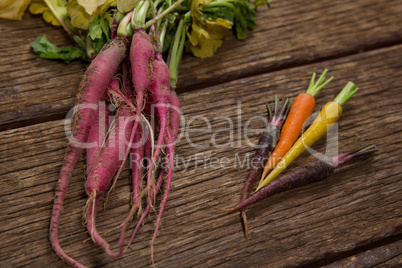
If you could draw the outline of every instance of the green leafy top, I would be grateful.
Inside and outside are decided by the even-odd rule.
[[[181,56],[184,47],[196,57],[203,58],[212,56],[221,45],[226,34],[231,29],[239,41],[245,39],[247,31],[256,28],[256,7],[263,5],[269,5],[271,0],[232,0],[90,0],[30,0],[30,12],[37,14],[42,14],[45,19],[54,25],[61,25],[66,31],[78,44],[80,48],[68,48],[60,49],[53,45],[45,38],[37,39],[33,44],[34,51],[39,53],[41,57],[64,60],[69,63],[72,59],[90,59],[98,53],[107,41],[115,37],[115,27],[118,35],[131,36],[136,28],[152,29],[151,33],[155,30],[150,26],[157,25],[160,38],[157,43],[158,51],[169,53],[169,57],[174,54],[176,64]],[[27,1],[20,1],[21,8],[26,5]],[[82,51],[86,51],[86,57]]]
[[[254,29],[256,25],[255,21],[255,17],[256,13],[254,8],[245,0],[216,0],[210,2],[203,10],[203,17],[215,19],[220,18],[230,21],[234,25],[234,29],[236,36],[240,41],[246,39],[245,30],[250,30]]]
[[[111,39],[110,34],[110,20],[112,20],[113,19],[109,16],[103,16],[97,15],[91,22],[89,26],[88,32],[88,36],[96,53],[100,51],[106,42],[107,42]]]

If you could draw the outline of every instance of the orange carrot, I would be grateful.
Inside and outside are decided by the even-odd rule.
[[[298,138],[302,130],[304,124],[308,119],[314,110],[315,106],[315,101],[314,96],[334,78],[332,77],[325,82],[324,82],[327,69],[325,69],[316,83],[314,82],[316,73],[313,73],[310,84],[306,93],[299,94],[294,100],[286,120],[283,126],[278,143],[271,155],[264,168],[261,179],[261,182],[270,170],[276,166],[282,158],[289,150]]]

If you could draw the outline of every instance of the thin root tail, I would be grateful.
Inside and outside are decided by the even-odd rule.
[[[241,214],[244,230],[244,233],[245,239],[248,239],[248,226],[247,217],[245,211],[242,211]]]
[[[215,207],[209,204],[206,204],[211,208],[219,211],[226,212],[232,212],[237,211],[232,208],[228,209]]]

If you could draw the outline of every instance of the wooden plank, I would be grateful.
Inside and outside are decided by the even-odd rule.
[[[181,92],[256,74],[352,54],[364,50],[391,45],[402,41],[402,0],[390,0],[385,4],[377,0],[337,1],[325,0],[307,4],[301,0],[285,0],[272,2],[272,9],[261,8],[257,18],[259,25],[254,31],[248,33],[249,37],[246,41],[238,41],[232,36],[227,36],[224,44],[213,58],[200,60],[190,56],[185,56],[180,69],[179,88]],[[57,45],[72,45],[66,34],[59,28],[48,26],[38,17],[33,17],[27,14],[22,22],[10,22],[0,19],[0,45],[0,88],[0,130],[55,119],[62,119],[73,105],[73,99],[84,69],[81,63],[76,62],[69,65],[38,59],[31,51],[29,42],[44,34]]]
[[[39,117],[46,117],[51,119],[54,115],[64,115],[73,104],[76,89],[82,77],[84,70],[83,62],[74,62],[68,65],[63,63],[41,59],[33,53],[29,43],[33,41],[40,35],[45,35],[58,46],[69,46],[73,45],[72,40],[58,27],[53,27],[47,24],[39,17],[26,14],[21,22],[0,20],[0,29],[1,33],[0,40],[1,47],[0,48],[0,85],[1,89],[0,98],[0,124],[2,128],[13,127],[12,122],[20,122],[20,124],[34,124]]]
[[[402,121],[401,108],[402,79],[399,74],[402,66],[398,57],[402,52],[401,45],[343,58],[251,77],[179,95],[186,125],[177,149],[178,164],[175,169],[173,184],[155,247],[155,264],[159,267],[203,267],[207,266],[242,267],[266,266],[273,267],[308,265],[316,262],[330,263],[339,255],[344,256],[358,247],[369,247],[382,240],[402,235],[402,217],[400,193],[402,189],[401,170]],[[238,214],[219,213],[207,205],[226,207],[237,202],[248,168],[235,160],[237,156],[242,162],[246,156],[252,156],[253,150],[243,135],[246,124],[252,129],[262,129],[262,120],[251,120],[256,115],[265,116],[265,102],[272,102],[274,93],[281,97],[294,97],[307,87],[311,73],[331,66],[330,74],[337,78],[321,92],[317,99],[317,108],[333,98],[348,80],[353,80],[362,90],[344,106],[344,113],[339,124],[339,152],[346,152],[368,143],[376,144],[382,153],[370,160],[342,168],[327,180],[279,194],[248,209],[250,238],[244,239]],[[65,267],[50,249],[47,234],[54,190],[66,145],[63,119],[6,131],[0,133],[0,160],[3,164],[0,173],[0,223],[1,242],[0,263],[6,266],[36,266]],[[155,220],[155,213],[142,228],[131,250],[117,260],[109,260],[99,247],[89,242],[83,243],[88,237],[82,224],[82,211],[86,201],[83,185],[83,163],[79,162],[69,187],[61,220],[60,241],[66,252],[88,266],[123,267],[142,267],[151,265],[149,242],[152,236]],[[105,210],[99,212],[98,225],[100,232],[106,231],[120,223],[129,209],[129,184],[126,170]],[[224,147],[231,135],[226,130],[231,124],[221,115],[233,120],[233,145]],[[208,125],[194,116],[200,116],[211,123],[211,133],[195,131]],[[115,246],[117,233],[104,236]],[[326,142],[313,147],[322,153],[325,148]],[[256,142],[258,133],[250,133],[251,142]],[[297,163],[304,162],[309,157],[307,153]],[[214,138],[221,148],[212,146]],[[203,148],[194,147],[194,144],[207,146]],[[189,165],[186,169],[182,161]]]
[[[402,240],[400,240],[389,244],[369,250],[363,252],[355,255],[333,263],[325,267],[327,268],[348,267],[374,267],[380,265],[383,267],[400,267],[402,264]]]

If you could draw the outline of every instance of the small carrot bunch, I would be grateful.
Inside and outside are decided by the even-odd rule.
[[[297,187],[326,178],[338,167],[352,162],[362,156],[368,156],[373,154],[376,150],[374,146],[370,146],[357,151],[336,157],[331,160],[325,159],[319,159],[310,163],[301,166],[293,170],[282,176],[278,177],[291,163],[307,149],[327,133],[339,119],[342,113],[342,106],[359,90],[351,81],[347,84],[333,101],[328,103],[323,107],[318,115],[308,129],[302,133],[303,127],[311,115],[314,110],[315,104],[314,96],[329,83],[334,79],[332,77],[325,81],[325,77],[327,70],[324,71],[316,82],[315,80],[316,74],[314,73],[306,93],[302,93],[297,96],[292,105],[288,114],[281,112],[277,118],[276,113],[267,130],[261,137],[259,143],[263,145],[257,148],[249,173],[245,182],[241,197],[240,203],[232,208],[224,210],[229,212],[240,211],[244,227],[245,237],[248,238],[248,232],[247,221],[245,210],[248,206],[270,195],[289,189]],[[262,173],[261,179],[255,193],[250,196],[248,194],[257,176]],[[274,130],[267,131],[274,126]]]
[[[276,166],[259,184],[257,188],[257,191],[274,179],[300,155],[308,148],[310,147],[327,133],[334,125],[338,121],[342,114],[342,106],[359,90],[352,82],[348,82],[346,86],[342,90],[334,100],[325,104],[318,115],[310,126],[293,145],[285,154]]]

